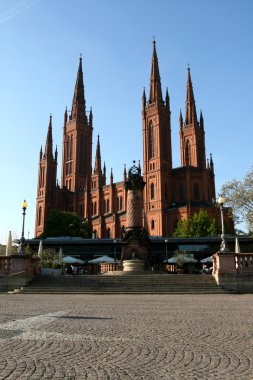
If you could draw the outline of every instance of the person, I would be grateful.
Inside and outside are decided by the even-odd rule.
[[[67,268],[66,274],[68,275],[72,275],[73,272],[72,267],[70,264]]]

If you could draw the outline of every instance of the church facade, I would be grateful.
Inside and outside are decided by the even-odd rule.
[[[171,119],[170,100],[168,90],[163,98],[155,40],[153,47],[149,93],[147,97],[144,89],[142,100],[143,163],[143,178],[146,183],[143,194],[143,226],[151,236],[171,236],[179,220],[187,218],[202,209],[206,209],[211,216],[215,216],[217,211],[212,202],[215,196],[214,166],[212,156],[206,160],[204,123],[202,111],[198,119],[191,76],[189,67],[187,75],[185,118],[180,111],[179,122],[179,127],[181,158],[181,167],[172,168],[171,127]],[[35,236],[39,236],[43,232],[46,218],[50,211],[56,209],[63,211],[74,212],[88,221],[91,225],[95,236],[101,238],[118,238],[126,225],[126,215],[127,193],[124,184],[127,177],[126,167],[124,167],[122,182],[114,182],[112,170],[107,183],[105,163],[102,167],[99,135],[97,141],[94,168],[92,165],[93,117],[91,109],[87,115],[83,80],[82,59],[80,58],[71,111],[69,115],[66,109],[64,116],[61,169],[61,180],[59,185],[57,178],[58,153],[56,148],[53,153],[52,124],[52,116],[50,118],[44,152],[40,150],[36,208]]]

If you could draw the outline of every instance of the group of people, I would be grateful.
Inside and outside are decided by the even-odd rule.
[[[65,274],[68,275],[76,275],[74,274],[82,275],[87,273],[87,270],[85,268],[81,267],[77,267],[73,265],[69,265],[65,270]]]

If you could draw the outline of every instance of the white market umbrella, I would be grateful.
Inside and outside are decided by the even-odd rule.
[[[12,251],[12,234],[10,230],[9,232],[8,239],[6,247],[6,256],[7,256],[11,255]]]
[[[40,240],[38,251],[38,257],[42,258],[42,254],[43,250],[42,240]]]
[[[239,240],[237,236],[235,239],[235,253],[241,253],[240,249]]]
[[[114,261],[114,259],[108,256],[103,256],[96,258],[92,260],[89,260],[88,263],[95,263],[93,264],[100,263],[113,263]]]
[[[177,264],[179,260],[180,261],[184,263],[197,263],[198,260],[195,259],[186,255],[180,254],[175,257],[170,258],[167,262],[173,264]]]
[[[201,260],[200,262],[204,264],[205,263],[213,263],[213,258],[214,257],[210,256],[206,258]]]
[[[64,257],[63,257],[62,261],[64,262],[62,263],[71,264],[83,264],[84,262],[84,261],[71,256],[66,256]]]
[[[63,260],[63,252],[61,247],[59,250],[58,256],[58,260],[60,264]]]

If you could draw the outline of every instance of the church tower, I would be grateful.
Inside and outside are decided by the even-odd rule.
[[[58,154],[56,148],[54,156],[53,155],[52,124],[52,116],[50,116],[46,142],[45,146],[44,155],[41,146],[39,162],[38,183],[37,188],[36,211],[36,222],[35,235],[37,236],[41,234],[44,230],[44,223],[46,218],[49,211],[55,208],[56,204],[56,189],[57,167],[57,158]]]
[[[170,102],[168,90],[166,90],[165,101],[163,100],[158,61],[156,50],[156,42],[153,40],[153,49],[151,70],[150,83],[150,93],[147,101],[145,91],[144,88],[142,103],[142,120],[143,142],[143,176],[146,183],[144,190],[144,215],[145,217],[144,226],[150,235],[165,235],[166,213],[166,209],[171,201],[172,193],[171,184],[172,166],[170,106]]]
[[[204,125],[202,113],[201,111],[200,116],[200,121],[198,122],[195,102],[190,72],[190,68],[188,67],[186,98],[185,117],[184,123],[183,121],[182,115],[180,111],[180,137],[181,159],[181,166],[190,166],[197,167],[202,169],[206,168],[205,143],[205,138]]]
[[[64,117],[63,135],[62,162],[61,188],[65,188],[74,195],[68,199],[72,200],[65,208],[67,207],[66,211],[72,211],[76,212],[82,217],[88,217],[89,214],[88,199],[87,199],[90,186],[91,177],[92,155],[92,109],[89,113],[89,121],[86,114],[86,103],[84,93],[83,75],[82,66],[82,58],[80,58],[72,105],[71,113],[69,117],[66,110]]]

